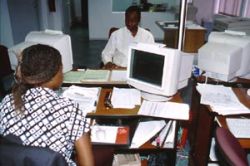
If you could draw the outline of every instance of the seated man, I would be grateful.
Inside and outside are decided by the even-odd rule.
[[[105,66],[103,67],[106,69],[112,69],[121,67],[123,68],[127,68],[128,50],[129,44],[136,42],[150,43],[154,43],[154,38],[152,34],[149,31],[142,28],[138,26],[139,23],[141,18],[141,14],[140,9],[136,6],[131,6],[126,10],[125,15],[125,21],[126,27],[123,27],[112,33],[109,40],[107,44],[102,52],[102,60]]]

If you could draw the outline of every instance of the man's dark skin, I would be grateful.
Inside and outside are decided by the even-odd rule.
[[[128,28],[132,35],[133,36],[135,36],[137,34],[139,22],[140,22],[140,18],[136,11],[132,11],[134,12],[130,12],[125,15],[125,24],[127,28]],[[104,67],[104,69],[127,69],[123,67],[121,67],[116,65],[111,62],[108,62]]]

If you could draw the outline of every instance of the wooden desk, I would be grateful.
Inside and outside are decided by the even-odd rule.
[[[217,125],[214,120],[218,115],[217,113],[213,112],[210,106],[200,104],[200,95],[194,86],[193,91],[191,109],[191,115],[192,123],[189,130],[189,137],[191,149],[189,155],[189,165],[196,166],[207,166],[207,165],[209,161],[209,157],[211,142],[212,137],[213,137],[215,125]],[[250,97],[246,95],[246,89],[240,88],[234,88],[234,91],[241,102],[250,108]],[[241,143],[243,147],[249,149],[250,147],[250,139],[240,139]]]
[[[106,108],[104,102],[105,97],[107,93],[108,93],[113,89],[102,89],[97,107],[96,112],[92,113],[88,113],[87,117],[91,118],[92,119],[100,119],[105,120],[105,118],[108,119],[116,119],[122,120],[127,119],[130,125],[130,123],[132,123],[131,138],[131,140],[138,122],[139,121],[146,118],[147,117],[140,116],[136,114],[139,110],[139,106],[137,106],[133,109],[114,109]],[[168,159],[167,162],[168,165],[175,165],[176,158],[176,154],[177,148],[176,150],[177,138],[177,133],[179,125],[177,125],[175,133],[175,137],[174,148],[169,149],[165,148],[160,148],[152,145],[149,141],[144,144],[139,148],[129,149],[131,148],[122,146],[124,147],[115,146],[115,153],[141,153],[146,154],[163,152],[166,153]],[[179,93],[173,97],[171,101],[178,102],[182,102],[182,100]],[[160,119],[158,118],[153,118],[156,119]]]
[[[206,29],[202,27],[197,25],[198,26],[186,26],[185,31],[185,36],[184,45],[182,50],[185,52],[190,53],[197,53],[199,48],[205,43],[205,37]],[[157,21],[156,23],[164,32],[164,45],[165,43],[167,47],[173,48],[177,48],[178,44],[178,37],[179,29],[176,27],[168,27],[167,22]]]
[[[112,73],[121,71],[122,72],[121,75],[123,76],[125,71],[125,75],[126,74],[126,70],[117,69],[113,70],[105,70],[109,72],[107,80],[102,80],[94,79],[94,78],[89,80],[87,79],[83,79],[83,77],[86,71],[88,71],[88,69],[80,70],[79,71],[75,70],[70,71],[64,74],[63,86],[69,86],[74,85],[88,87],[101,87],[105,88],[120,87],[128,87],[127,82],[124,80],[112,80]],[[95,70],[98,72],[99,69],[90,69],[90,70],[95,71]],[[100,71],[103,71],[105,69],[100,69]]]
[[[226,82],[218,80],[212,79],[213,78],[208,78],[207,83],[210,84],[222,85],[231,87],[235,87],[235,88],[239,87],[246,88],[250,88],[250,80],[248,79],[240,78],[236,78],[236,80],[232,82]],[[193,80],[196,82],[201,83],[205,83],[206,81],[206,80],[205,76],[194,77],[193,75]]]

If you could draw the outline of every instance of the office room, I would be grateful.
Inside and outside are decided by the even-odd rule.
[[[195,165],[220,164],[221,156],[214,157],[216,146],[214,120],[217,126],[223,126],[220,121],[221,117],[230,116],[221,120],[240,119],[238,114],[247,119],[250,102],[249,98],[250,60],[249,56],[250,48],[250,0],[241,1],[233,0],[228,1],[220,0],[188,0],[184,2],[180,0],[125,0],[121,1],[117,0],[50,0],[46,1],[38,0],[0,0],[1,20],[0,36],[1,50],[1,65],[0,96],[1,100],[10,92],[15,81],[14,72],[18,64],[16,55],[20,54],[21,50],[33,44],[29,42],[44,43],[38,40],[44,40],[43,33],[47,28],[47,33],[56,33],[52,41],[65,40],[67,46],[62,48],[56,42],[48,44],[62,50],[62,62],[65,66],[63,73],[69,72],[74,73],[77,78],[72,82],[65,81],[62,85],[72,88],[71,92],[80,91],[79,87],[101,87],[100,94],[105,100],[102,104],[112,113],[116,114],[115,110],[108,108],[111,101],[105,102],[109,95],[102,94],[102,91],[110,95],[110,89],[117,87],[119,91],[125,88],[145,90],[145,85],[140,84],[132,79],[127,83],[121,76],[124,72],[113,79],[123,79],[122,81],[113,82],[103,85],[103,79],[96,83],[93,75],[102,79],[110,78],[116,73],[111,70],[107,72],[99,67],[102,62],[102,52],[109,39],[109,31],[111,27],[125,27],[125,10],[131,5],[138,6],[141,10],[141,18],[139,26],[149,30],[158,46],[165,50],[173,49],[176,54],[192,56],[192,60],[180,61],[178,69],[182,72],[181,65],[185,64],[189,75],[181,84],[177,78],[181,73],[168,75],[164,71],[165,77],[170,77],[173,81],[163,85],[171,87],[171,95],[162,88],[162,92],[153,90],[154,93],[172,96],[171,102],[178,95],[177,101],[189,107],[189,116],[187,120],[180,115],[170,118],[156,117],[155,120],[164,120],[175,127],[174,139],[173,148],[164,148],[144,153],[145,149],[131,151],[118,148],[114,150],[114,161],[121,156],[115,156],[120,152],[132,155],[137,160],[141,160],[144,165],[153,165],[157,161],[162,161],[161,165]],[[234,96],[230,96],[230,101],[235,102],[232,106],[233,113],[225,113],[225,105],[231,108],[228,103],[223,103],[217,107],[203,101],[204,100],[215,100],[225,102],[216,98],[226,94],[219,94],[222,87],[212,86],[217,84],[226,86],[235,93],[238,98],[245,106],[240,105],[242,112],[234,111],[240,108]],[[109,121],[118,125],[129,125],[128,120],[131,116],[131,123],[138,120],[137,112],[133,110],[133,115],[125,116],[124,121],[113,118],[106,118],[104,125]],[[245,152],[249,151],[248,141],[250,134],[249,136],[237,137]],[[131,50],[140,49],[150,53],[155,47],[140,46],[131,48]],[[89,113],[89,118],[95,119],[102,115]],[[207,95],[219,95],[213,98],[203,98],[203,92]],[[180,30],[182,18],[185,18],[183,29]],[[82,82],[82,76],[92,78]],[[73,75],[65,75],[65,78],[73,79]],[[185,9],[182,16],[181,8],[184,3]],[[152,88],[147,87],[145,91],[152,92]],[[191,69],[188,65],[188,61],[192,61]],[[157,135],[164,130],[162,128],[158,130]],[[152,147],[153,136],[149,142]],[[218,87],[215,94],[207,91],[215,91]],[[146,1],[148,7],[143,6]],[[91,104],[98,102],[91,100]],[[127,70],[133,65],[129,64]],[[207,85],[212,85],[207,87],[199,85]],[[78,87],[70,87],[74,84]],[[96,109],[100,108],[97,103]],[[213,111],[217,109],[222,112]],[[222,62],[223,57],[226,62]],[[208,112],[213,112],[211,116]],[[134,141],[130,138],[130,143]],[[176,87],[172,88],[174,83]],[[86,75],[79,75],[85,73]]]

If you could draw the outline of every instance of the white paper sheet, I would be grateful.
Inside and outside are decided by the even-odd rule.
[[[177,119],[188,120],[189,118],[189,104],[170,102],[153,102],[144,100],[142,104],[138,113],[138,115],[146,115],[150,116],[166,118],[171,119]]]
[[[198,91],[201,95],[201,101],[199,101],[203,104],[210,105],[213,111],[219,113],[217,114],[225,115],[244,114],[250,114],[250,110],[246,107],[240,102],[235,94],[232,89],[233,88],[223,86],[223,85],[200,84],[199,84],[196,87]]]
[[[159,120],[157,121],[152,121],[140,122],[137,127],[132,140],[130,148],[137,148],[144,144],[146,142],[158,133],[166,124],[167,123],[163,120]]]
[[[114,86],[112,93],[111,101],[113,108],[126,108],[130,109],[135,107],[135,105],[140,105],[141,103],[141,94],[139,90],[131,88],[115,88]]]

